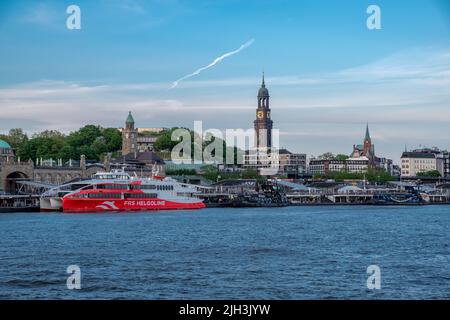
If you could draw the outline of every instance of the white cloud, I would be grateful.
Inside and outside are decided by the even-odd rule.
[[[440,141],[450,134],[450,49],[441,50],[423,49],[394,55],[367,65],[325,74],[314,74],[302,76],[285,76],[267,77],[266,81],[272,96],[272,113],[276,127],[283,130],[283,141],[295,150],[296,145],[307,150],[327,149],[327,143],[339,148],[359,141],[361,126],[368,122],[380,130],[371,134],[385,145],[396,143],[389,152],[393,153],[393,147],[400,148],[406,143],[411,146],[418,138],[431,145],[434,140]],[[260,81],[259,77],[243,77],[239,78],[200,81],[186,81],[177,91],[167,91],[169,82],[133,83],[82,83],[46,80],[0,88],[0,125],[5,132],[12,127],[23,126],[30,131],[53,129],[68,131],[88,123],[96,123],[106,126],[121,126],[128,110],[132,110],[140,126],[191,126],[194,120],[204,120],[204,128],[211,127],[222,128],[251,127],[254,119],[255,97]],[[214,90],[225,86],[231,88],[227,90]],[[316,145],[321,138],[324,145]],[[346,143],[340,145],[338,139]]]
[[[25,12],[21,12],[21,14],[18,19],[21,23],[47,27],[55,27],[57,22],[58,13],[56,12],[54,8],[44,3],[36,3],[38,4],[28,5]]]

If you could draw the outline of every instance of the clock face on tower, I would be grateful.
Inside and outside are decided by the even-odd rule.
[[[257,114],[257,118],[259,119],[263,119],[264,115],[264,112],[262,111],[258,111]]]

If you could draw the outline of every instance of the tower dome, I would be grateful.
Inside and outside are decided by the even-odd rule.
[[[12,147],[5,141],[0,139],[0,148],[3,149],[12,149]]]
[[[2,162],[6,159],[7,161],[9,157],[13,157],[14,155],[13,149],[9,143],[5,141],[0,139],[0,162]]]
[[[131,113],[131,112],[130,110],[126,120],[126,123],[134,124],[134,119]]]

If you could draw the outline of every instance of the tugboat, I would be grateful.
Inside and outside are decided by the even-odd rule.
[[[282,207],[287,206],[290,204],[282,188],[274,182],[267,182],[260,185],[256,183],[252,184],[249,188],[238,188],[230,189],[227,194],[216,197],[205,197],[205,202],[208,207]]]

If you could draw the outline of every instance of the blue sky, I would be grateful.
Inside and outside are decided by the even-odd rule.
[[[138,127],[185,126],[192,127],[194,120],[203,120],[203,128],[250,128],[255,117],[256,95],[263,69],[271,96],[272,116],[276,126],[281,132],[281,145],[295,151],[318,155],[324,152],[350,153],[352,145],[360,142],[364,135],[365,123],[369,122],[377,153],[397,159],[404,148],[422,145],[450,148],[450,2],[445,0],[344,1],[324,0],[239,0],[164,0],[28,1],[19,0],[0,2],[0,131],[4,132],[13,127],[22,127],[29,132],[47,129],[58,129],[66,132],[93,121],[105,126],[121,126],[129,110],[133,110]],[[254,44],[169,90],[172,82],[208,64],[224,53],[235,50],[253,38]],[[371,3],[380,6],[382,15],[382,30],[368,30],[366,26],[366,9]],[[66,8],[71,4],[80,5],[82,15],[82,30],[66,29]]]

